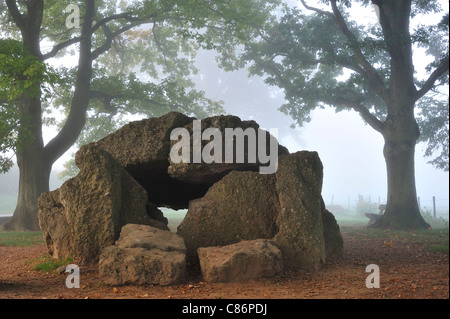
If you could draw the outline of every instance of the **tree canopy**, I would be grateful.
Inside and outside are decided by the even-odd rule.
[[[129,114],[159,115],[170,110],[178,110],[197,117],[222,112],[221,103],[208,98],[204,92],[195,90],[187,75],[197,71],[193,64],[197,48],[218,48],[223,52],[233,52],[243,38],[248,38],[255,26],[263,23],[277,1],[200,0],[128,1],[91,0],[79,1],[37,0],[33,1],[5,0],[0,3],[1,44],[8,43],[1,51],[0,73],[13,80],[11,88],[9,81],[2,81],[1,93],[0,108],[0,117],[10,119],[0,127],[1,156],[0,163],[2,172],[10,168],[11,160],[5,152],[14,151],[20,170],[19,197],[13,218],[5,227],[9,229],[39,229],[37,217],[37,199],[41,193],[48,191],[49,178],[53,163],[59,158],[78,140],[82,143],[99,138],[117,128]],[[43,127],[54,124],[58,129],[56,135],[48,142],[43,139]],[[10,54],[18,48],[22,50],[17,54]],[[61,118],[54,115],[59,111]]]
[[[355,110],[365,122],[382,135],[385,143],[383,150],[387,171],[387,204],[385,213],[372,227],[388,227],[397,229],[428,228],[419,211],[415,181],[415,148],[422,132],[422,141],[428,141],[427,155],[435,156],[434,151],[444,150],[431,162],[439,168],[448,168],[448,108],[448,94],[439,94],[441,87],[445,86],[448,92],[449,53],[448,48],[448,12],[442,12],[439,1],[384,0],[368,0],[352,1],[322,0],[311,5],[312,1],[300,0],[301,6],[287,6],[258,30],[257,36],[247,43],[237,59],[225,59],[224,65],[231,70],[245,64],[249,65],[251,74],[262,76],[268,84],[283,89],[286,102],[280,109],[294,119],[299,126],[310,120],[310,114],[314,109],[330,106],[338,112],[345,110]],[[421,49],[433,57],[427,66],[419,69],[414,56]],[[363,13],[377,18],[371,23],[366,19],[359,19]],[[426,16],[435,14],[432,23],[425,24]]]
[[[290,114],[301,123],[308,120],[308,115],[310,111],[325,104],[336,107],[337,111],[355,108],[369,123],[376,124],[374,116],[381,120],[385,119],[387,108],[382,99],[390,83],[389,78],[391,71],[389,45],[399,40],[396,35],[384,34],[379,24],[357,24],[345,10],[358,3],[366,10],[371,10],[369,1],[341,1],[338,7],[335,0],[322,2],[334,4],[334,13],[304,5],[317,14],[311,14],[297,8],[285,7],[283,16],[275,23],[268,23],[265,28],[260,30],[260,39],[246,46],[246,51],[241,57],[246,62],[251,64],[250,72],[266,77],[267,83],[284,88],[287,104],[281,109]],[[418,26],[411,35],[412,45],[427,47],[435,45],[430,39],[435,38],[441,39],[441,48],[435,53],[436,57],[425,70],[431,77],[426,81],[415,79],[418,89],[417,98],[422,97],[432,87],[448,83],[448,72],[442,72],[448,65],[448,12],[439,24],[432,26]],[[437,1],[413,1],[412,16],[440,10]],[[437,66],[439,69],[431,75]],[[365,108],[373,113],[368,114]]]
[[[286,103],[279,109],[289,115],[300,125],[309,121],[311,111],[328,105],[334,107],[336,111],[353,110],[359,113],[364,121],[379,132],[389,113],[388,106],[393,99],[394,83],[392,64],[393,58],[404,56],[405,62],[412,65],[412,61],[407,61],[408,55],[397,48],[397,43],[405,43],[405,47],[413,50],[410,55],[417,51],[432,57],[427,67],[423,69],[411,69],[411,81],[415,88],[416,114],[421,130],[421,141],[427,142],[426,156],[434,157],[431,164],[448,171],[448,12],[443,12],[438,1],[404,1],[405,17],[386,17],[391,13],[387,9],[393,1],[321,1],[316,7],[311,5],[312,1],[301,1],[302,5],[293,7],[285,5],[277,19],[269,20],[258,32],[258,37],[246,45],[237,65],[234,60],[224,60],[229,69],[239,68],[243,64],[249,65],[251,74],[262,76],[268,84],[283,89]],[[368,23],[352,15],[352,10],[376,17],[377,3],[386,3],[381,19],[374,23]],[[404,35],[394,22],[407,24],[407,31]],[[429,14],[434,14],[433,23],[426,20]],[[405,70],[410,68],[403,64]]]
[[[190,76],[198,71],[195,66],[196,51],[201,47],[208,49],[216,48],[222,52],[233,52],[240,41],[233,34],[248,37],[251,30],[250,26],[261,24],[277,1],[192,1],[167,0],[163,1],[95,1],[96,8],[91,33],[91,50],[92,67],[86,123],[78,139],[79,144],[97,140],[126,123],[129,115],[159,116],[171,110],[175,110],[202,118],[208,115],[223,113],[222,102],[209,99],[205,92],[196,90]],[[0,69],[2,76],[0,102],[0,115],[3,120],[0,130],[1,146],[0,153],[15,151],[20,144],[14,131],[19,126],[17,110],[14,104],[18,97],[30,84],[24,81],[35,81],[37,90],[46,90],[47,95],[42,98],[43,124],[56,126],[61,132],[68,121],[74,95],[79,67],[80,44],[82,39],[82,26],[86,13],[86,1],[43,1],[39,43],[40,49],[32,54],[22,55],[25,25],[24,19],[29,16],[29,5],[22,1],[5,1],[0,4],[0,22],[2,26],[0,54]],[[11,159],[4,156],[0,160],[0,167],[7,171],[11,164]],[[26,77],[23,82],[17,82],[19,72]],[[79,28],[73,23],[79,12]],[[74,6],[80,11],[71,11]]]

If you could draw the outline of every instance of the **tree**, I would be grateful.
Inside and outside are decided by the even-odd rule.
[[[419,141],[426,143],[425,156],[428,157],[433,157],[428,163],[432,164],[435,168],[449,172],[449,101],[439,101],[428,97],[424,97],[421,102],[422,106],[419,113],[418,123],[421,130],[421,136]]]
[[[220,104],[206,98],[204,93],[195,91],[185,79],[186,75],[196,70],[192,67],[193,56],[198,45],[208,48],[213,48],[219,37],[223,50],[232,50],[237,43],[232,34],[245,32],[252,25],[257,25],[265,21],[265,12],[270,12],[270,2],[262,1],[243,2],[234,0],[202,1],[167,0],[161,1],[59,1],[47,0],[22,1],[6,0],[0,4],[1,37],[8,37],[8,47],[2,44],[0,52],[0,74],[11,81],[0,81],[0,118],[9,120],[0,126],[1,151],[14,150],[20,171],[18,203],[8,229],[38,229],[37,208],[37,197],[49,188],[49,176],[53,163],[73,145],[79,137],[108,132],[116,126],[119,115],[126,113],[157,115],[172,109],[199,116],[220,111]],[[44,145],[42,129],[44,125],[54,122],[55,118],[46,114],[57,108],[66,116],[55,137]],[[79,55],[75,68],[52,69],[48,63],[53,59],[72,54],[71,49]],[[5,171],[10,165],[11,160],[3,155],[0,159],[0,163]],[[47,51],[42,50],[41,46],[51,46]],[[149,81],[162,76],[166,76],[158,81]],[[83,131],[87,122],[90,129]],[[8,83],[18,84],[11,87]]]
[[[240,62],[250,64],[250,74],[264,76],[267,83],[283,89],[287,103],[281,107],[282,111],[290,115],[300,124],[309,121],[309,113],[316,108],[326,105],[334,107],[336,111],[351,110],[357,111],[364,121],[384,137],[384,154],[387,170],[387,206],[384,214],[373,227],[397,229],[421,229],[429,227],[420,214],[416,194],[414,160],[415,146],[420,136],[420,132],[416,117],[417,109],[422,106],[421,99],[429,99],[427,106],[438,105],[438,100],[427,94],[441,84],[448,83],[449,56],[448,51],[448,12],[437,25],[429,26],[421,25],[411,32],[411,19],[440,11],[437,1],[383,0],[339,1],[333,0],[321,1],[324,6],[314,7],[302,0],[303,10],[286,7],[278,17],[273,17],[259,32],[259,36],[245,46]],[[432,46],[431,37],[438,37],[446,45],[437,50],[437,58],[424,71],[428,73],[425,79],[416,78],[413,60],[413,48],[419,46],[428,47]],[[372,10],[373,4],[378,12],[378,23],[371,25],[358,24],[350,19],[348,12],[352,9],[352,5],[359,5],[364,10]],[[224,65],[231,69],[241,66],[232,61],[225,61]],[[423,116],[428,118],[427,110],[422,108]],[[446,116],[448,124],[448,107]]]
[[[448,69],[445,77],[441,78],[442,83],[431,89],[429,94],[418,101],[420,110],[418,118],[418,122],[421,132],[421,136],[419,140],[427,144],[425,152],[425,157],[435,157],[428,162],[438,169],[449,171],[449,111],[448,88]],[[424,39],[426,52],[434,58],[434,64],[439,64],[442,57],[442,52],[444,52],[448,46],[449,13],[443,17],[443,20],[435,26],[442,32],[428,32],[429,37]],[[447,90],[440,90],[441,84],[446,84]],[[447,37],[441,35],[446,33]],[[442,98],[436,98],[442,96]]]

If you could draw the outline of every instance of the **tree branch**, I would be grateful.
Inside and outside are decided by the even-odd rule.
[[[42,56],[43,61],[53,57],[56,56],[57,53],[63,49],[73,44],[80,42],[82,38],[80,37],[75,37],[73,38],[68,40],[64,42],[58,44],[53,47],[51,51],[47,53]]]
[[[116,95],[109,94],[96,90],[90,90],[89,94],[89,98],[92,99],[113,100],[111,99],[120,98],[124,96],[121,94],[114,94]]]
[[[97,31],[99,28],[111,21],[120,19],[124,19],[130,21],[134,21],[139,20],[138,18],[134,18],[132,17],[130,12],[126,12],[122,13],[114,15],[104,18],[99,21],[93,26],[92,31],[93,32]]]
[[[349,29],[341,13],[337,7],[336,0],[331,0],[332,12],[325,11],[318,8],[307,5],[305,1],[301,0],[301,2],[306,9],[331,18],[336,22],[341,31],[350,43],[353,52],[358,63],[360,64],[362,68],[354,68],[353,70],[367,77],[371,87],[377,95],[378,94],[386,103],[389,99],[389,93],[377,71],[364,56],[362,52],[358,41],[353,33]],[[364,72],[360,71],[364,70]]]
[[[329,101],[329,104],[334,105],[332,104],[337,105],[345,107],[350,108],[358,112],[365,122],[366,121],[372,128],[380,133],[383,133],[384,126],[382,121],[381,121],[374,115],[364,106],[359,102],[336,98],[331,101]]]
[[[424,96],[428,91],[432,89],[436,80],[442,75],[449,70],[449,58],[447,55],[447,57],[438,68],[436,68],[425,82],[421,89],[417,91],[415,99],[417,100]]]
[[[336,17],[333,14],[333,13],[319,9],[318,8],[307,5],[305,1],[303,0],[301,0],[301,2],[306,9],[312,11],[313,11],[319,14],[328,16],[329,17],[335,20]]]
[[[125,26],[114,32],[111,32],[111,31],[107,25],[103,25],[102,28],[104,32],[106,39],[103,45],[102,45],[96,49],[92,52],[92,59],[94,60],[100,56],[102,54],[110,49],[114,38],[122,33],[142,24],[144,23],[141,20],[140,22],[132,24]]]
[[[360,115],[371,127],[380,133],[383,133],[383,129],[384,127],[383,122],[382,122],[375,116],[365,107],[360,104],[355,104],[351,106],[351,107],[360,114]]]
[[[117,111],[113,109],[111,105],[111,101],[116,98],[120,98],[123,96],[120,94],[112,95],[99,91],[95,90],[91,90],[89,94],[89,98],[92,99],[99,99],[103,102],[104,108],[106,112],[114,114]]]
[[[122,99],[133,100],[133,98],[129,96],[122,94],[117,94],[113,95],[96,90],[91,90],[89,95],[90,99],[99,99],[103,101],[105,107],[105,111],[109,113],[113,113],[116,111],[111,106],[111,101],[115,99]],[[177,109],[181,109],[185,111],[189,111],[181,104],[165,103],[158,102],[149,98],[145,98],[140,100],[159,107],[167,107],[175,110]]]
[[[159,40],[159,35],[158,37],[157,30],[158,26],[157,23],[154,23],[154,25],[152,29],[152,32],[155,44],[162,53],[164,60],[164,64],[168,67],[167,55],[166,54],[164,46]]]
[[[361,51],[359,43],[355,36],[349,29],[342,15],[337,7],[336,0],[330,0],[335,19],[338,25],[342,32],[350,43],[353,52],[358,63],[362,66],[366,73],[370,84],[376,93],[386,102],[389,100],[389,94],[388,90],[385,86],[380,76],[376,70],[364,56]]]
[[[10,13],[15,23],[22,32],[25,28],[26,21],[25,17],[21,14],[17,6],[17,5],[16,1],[12,0],[5,0]]]
[[[128,21],[138,21],[143,22],[146,20],[133,17],[129,11],[124,13],[114,15],[104,18],[99,21],[92,27],[91,32],[92,34],[96,31],[101,27],[103,28],[106,27],[107,23],[111,21],[120,19],[124,19]],[[49,52],[42,56],[44,60],[53,57],[61,50],[67,47],[80,41],[82,37],[75,37],[57,45]],[[103,46],[96,52],[94,51],[93,55],[95,56],[94,59],[96,58],[101,54],[108,50],[111,46],[111,42],[113,38],[122,32],[126,31],[128,29],[124,27],[117,32],[113,33],[109,32],[112,36],[112,38],[107,40]],[[138,25],[136,23],[133,27]]]
[[[96,12],[94,0],[86,0],[86,11],[81,29],[80,49],[77,75],[74,94],[71,103],[69,114],[63,126],[59,132],[44,148],[45,158],[49,163],[53,163],[71,147],[74,143],[83,129],[86,119],[86,112],[89,102],[89,96],[92,73],[92,57],[91,53],[92,23]]]

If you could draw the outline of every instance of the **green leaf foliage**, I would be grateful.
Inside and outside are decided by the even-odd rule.
[[[26,93],[30,96],[34,96],[40,94],[40,85],[44,82],[54,83],[58,79],[54,71],[44,63],[38,60],[38,58],[28,53],[20,41],[12,39],[0,39],[0,101],[5,102],[14,100],[18,98],[20,94]]]
[[[280,107],[281,111],[291,116],[299,126],[310,120],[310,114],[314,109],[332,105],[337,112],[344,110],[355,110],[360,113],[364,121],[380,131],[389,114],[388,97],[374,87],[382,86],[386,93],[391,89],[393,48],[403,41],[406,45],[410,45],[413,51],[425,49],[427,55],[434,58],[425,69],[415,69],[414,80],[417,90],[423,87],[428,79],[436,69],[448,62],[448,12],[443,12],[438,1],[413,1],[408,21],[411,25],[409,33],[401,34],[395,29],[382,28],[381,23],[377,21],[372,1],[337,1],[336,8],[342,17],[337,17],[332,8],[333,1],[324,0],[319,3],[312,1],[303,1],[297,6],[286,5],[262,26],[257,29],[256,37],[245,44],[245,48],[230,57],[224,56],[226,66],[233,70],[247,64],[252,75],[263,76],[269,85],[281,88],[284,92],[286,103]],[[431,162],[438,168],[448,169],[448,69],[428,89],[426,96],[416,102],[415,108],[422,135],[421,140],[429,144],[425,155],[434,158]],[[359,18],[363,15],[375,18],[371,22]],[[442,18],[431,20],[427,17],[431,14]],[[346,25],[346,33],[342,28],[342,24]],[[393,7],[401,2],[392,2]],[[378,83],[374,85],[376,76]],[[364,58],[364,63],[358,53]],[[368,71],[368,64],[372,69]]]
[[[41,89],[45,94],[49,94],[49,87],[56,83],[59,79],[54,70],[26,51],[21,42],[13,39],[0,39],[0,173],[6,172],[11,168],[13,164],[11,152],[15,151],[24,145],[25,141],[32,139],[28,130],[28,123],[27,118],[21,117],[18,108],[18,101],[21,95],[25,95],[29,97],[38,96],[41,94]],[[22,130],[21,138],[19,139],[18,129]]]
[[[195,0],[133,1],[116,1],[100,0],[95,2],[95,14],[93,19],[91,36],[92,74],[90,100],[86,115],[86,124],[78,139],[78,145],[96,140],[118,128],[131,116],[158,116],[174,109],[201,118],[209,115],[223,113],[222,102],[208,98],[205,92],[196,90],[190,77],[198,71],[195,65],[196,52],[200,48],[215,49],[230,56],[236,52],[236,47],[254,34],[254,27],[262,24],[269,18],[271,10],[278,4],[279,0],[261,1],[218,0],[214,1]],[[0,154],[13,147],[18,135],[24,135],[26,116],[22,116],[13,103],[23,92],[41,97],[43,124],[60,129],[67,122],[77,84],[78,60],[81,37],[81,28],[67,26],[67,20],[73,12],[68,9],[68,5],[75,5],[79,9],[81,26],[85,20],[87,1],[45,0],[43,4],[39,36],[41,53],[34,56],[26,53],[23,49],[24,38],[19,19],[31,18],[35,12],[27,12],[35,2],[13,1],[22,18],[17,19],[5,2],[0,2],[0,22],[3,36],[10,37],[0,43],[0,71],[2,75],[0,84],[2,112],[0,116],[8,120],[2,121],[1,132],[2,136]],[[6,168],[8,161],[1,161],[0,166]],[[48,62],[56,66],[54,70],[50,68]],[[7,110],[4,101],[10,102]]]

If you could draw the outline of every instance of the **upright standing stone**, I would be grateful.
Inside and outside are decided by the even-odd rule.
[[[325,254],[324,231],[322,221],[321,193],[323,173],[323,167],[317,153],[304,151],[279,157],[279,167],[276,173],[276,187],[281,209],[278,219],[279,231],[274,238],[274,243],[281,249],[284,264],[286,268],[297,268],[307,270],[317,270],[321,262],[325,261]]]
[[[67,181],[57,190],[42,194],[38,201],[38,214],[40,226],[43,232],[49,252],[55,258],[73,257],[74,261],[80,265],[88,265],[97,263],[101,251],[104,247],[112,245],[119,236],[122,226],[128,223],[146,224],[168,229],[166,225],[150,218],[146,208],[148,200],[146,192],[122,167],[109,153],[91,144],[82,147],[76,154],[76,164],[81,169],[77,176]]]
[[[190,202],[189,209],[182,223],[178,226],[177,233],[184,238],[187,248],[188,262],[197,263],[197,248],[204,247],[226,245],[236,243],[242,240],[250,240],[264,238],[271,238],[278,232],[277,217],[280,210],[275,188],[275,175],[262,175],[256,172],[250,172],[232,171],[209,189],[204,197]]]

